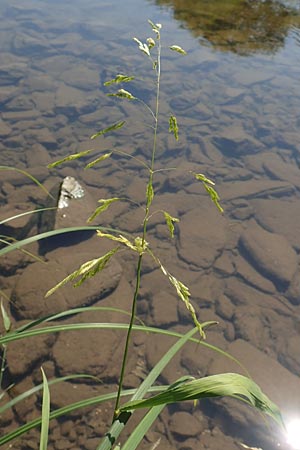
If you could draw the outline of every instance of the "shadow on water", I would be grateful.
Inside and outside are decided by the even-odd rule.
[[[237,54],[246,56],[259,52],[272,54],[283,48],[291,27],[299,28],[300,24],[300,9],[292,1],[287,4],[277,1],[231,0],[227,1],[219,0],[155,0],[156,5],[173,7],[174,13],[174,18],[181,22],[182,26],[192,31],[193,36],[221,51],[230,51]]]

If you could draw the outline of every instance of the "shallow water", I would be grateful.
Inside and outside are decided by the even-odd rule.
[[[127,124],[120,131],[92,142],[93,152],[125,151],[146,162],[151,151],[151,131],[145,125],[150,119],[141,104],[118,102],[105,94],[111,91],[102,84],[118,73],[136,74],[138,78],[130,87],[131,92],[154,107],[153,71],[132,40],[133,35],[143,39],[150,34],[147,18],[163,24],[163,51],[161,97],[161,119],[156,168],[178,167],[179,171],[159,172],[155,180],[156,193],[155,209],[165,209],[181,220],[176,230],[175,247],[169,242],[162,218],[155,214],[149,227],[152,244],[169,270],[189,285],[200,318],[204,320],[217,319],[221,326],[208,337],[209,341],[231,352],[248,367],[258,366],[252,375],[284,409],[285,415],[300,413],[299,383],[300,365],[299,343],[300,284],[299,273],[300,228],[299,75],[300,18],[298,2],[204,1],[84,1],[78,0],[68,4],[56,1],[3,1],[0,6],[1,20],[0,117],[0,164],[27,170],[51,189],[66,175],[76,176],[94,200],[116,195],[131,196],[139,203],[143,203],[145,171],[133,161],[117,155],[89,171],[83,171],[83,160],[68,163],[60,169],[46,170],[47,164],[66,155],[91,148],[90,135],[125,117]],[[189,320],[181,306],[161,306],[174,293],[160,281],[151,263],[146,263],[139,313],[144,321],[167,327],[186,326]],[[33,209],[45,201],[44,194],[27,179],[12,172],[1,172],[0,197],[4,219],[20,211]],[[16,321],[30,318],[36,312],[28,300],[18,298],[18,292],[26,292],[31,262],[15,259],[1,265],[3,294],[13,299],[12,313]],[[276,448],[278,438],[264,441],[262,429],[250,438],[239,421],[225,404],[220,415],[211,405],[205,407],[207,433],[212,433],[216,422],[225,434],[265,449]],[[117,206],[102,217],[100,223],[135,232],[140,228],[141,218],[137,207]],[[192,181],[189,172],[201,172],[214,179],[225,210],[223,218],[217,213],[200,186]],[[37,359],[63,375],[75,367],[62,360],[58,343],[47,342],[53,350],[50,359],[44,351]],[[170,424],[172,446],[178,448],[198,448],[205,435],[175,435]],[[214,373],[227,367],[221,360],[201,359],[193,368],[193,375]],[[191,362],[188,356],[183,356],[164,377],[170,383],[174,374],[184,374]],[[180,139],[178,143],[169,135],[167,119],[170,110],[178,118]],[[170,53],[166,47],[171,44],[179,44],[188,52],[187,56]],[[125,259],[123,278],[129,286],[133,273]],[[22,222],[3,231],[14,233],[20,238],[20,230],[27,222]],[[105,376],[115,382],[116,364],[104,370]],[[157,355],[148,348],[146,354],[147,366],[151,365]],[[46,257],[61,260],[64,254],[54,250]],[[82,366],[86,361],[93,374],[83,347]],[[36,285],[35,289],[42,297],[44,286]],[[272,383],[265,382],[274,373],[279,373]],[[161,429],[156,429],[150,440],[160,436]],[[76,255],[85,248],[74,246]],[[75,270],[69,260],[68,271]],[[78,439],[70,448],[81,445]],[[15,263],[21,264],[19,269],[12,268]],[[293,386],[287,394],[286,385]]]

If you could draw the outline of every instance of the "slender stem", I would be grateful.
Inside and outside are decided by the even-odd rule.
[[[6,366],[6,356],[7,348],[5,344],[3,344],[2,347],[3,351],[2,352],[1,360],[0,375],[0,391],[2,391],[3,378]]]
[[[142,100],[138,98],[136,98],[136,101],[138,101],[143,104],[150,113],[154,119],[155,121],[155,114],[149,106]]]
[[[118,411],[123,384],[131,335],[133,325],[136,312],[136,307],[138,295],[140,287],[141,271],[142,265],[143,253],[142,251],[139,255],[136,274],[136,282],[131,311],[131,316],[126,338],[125,346],[122,363],[119,383],[113,419],[113,423],[118,416]],[[157,76],[156,81],[156,103],[155,112],[153,116],[155,121],[152,152],[151,163],[149,171],[149,179],[148,184],[152,189],[153,181],[154,167],[157,144],[158,119],[159,109],[160,80],[161,70],[161,51],[160,34],[157,35],[157,61],[156,72]],[[144,247],[146,243],[147,224],[149,219],[150,208],[152,200],[147,191],[145,214],[143,222],[142,247]]]
[[[128,328],[125,345],[121,370],[119,383],[115,407],[113,420],[114,422],[118,415],[118,411],[120,400],[121,392],[122,390],[128,353],[131,334],[132,329],[136,312],[136,306],[140,285],[141,274],[142,260],[143,254],[140,254],[138,260],[136,278],[136,283],[134,295],[132,305],[130,322]]]
[[[136,160],[139,164],[143,165],[145,168],[149,170],[149,166],[145,162],[138,158],[124,151],[114,149],[113,152],[114,153],[122,155],[128,157],[128,158]]]

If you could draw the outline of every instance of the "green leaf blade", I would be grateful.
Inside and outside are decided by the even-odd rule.
[[[43,380],[43,394],[42,411],[41,428],[40,445],[39,449],[42,450],[47,450],[48,440],[49,425],[50,417],[50,395],[49,388],[46,376],[43,369],[41,368]]]
[[[273,418],[277,423],[282,424],[282,420],[280,412],[277,406],[265,395],[254,381],[245,376],[233,373],[224,373],[216,375],[208,376],[203,378],[190,381],[186,383],[180,384],[148,399],[128,402],[121,406],[120,411],[126,411],[141,408],[158,406],[164,404],[168,404],[180,401],[193,400],[198,400],[203,398],[229,396],[243,401],[254,407]]]

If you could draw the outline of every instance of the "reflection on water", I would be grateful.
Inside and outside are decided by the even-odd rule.
[[[169,271],[190,286],[194,303],[202,320],[216,320],[220,325],[209,332],[209,341],[230,352],[244,364],[272,398],[296,418],[299,414],[300,370],[299,337],[300,279],[299,262],[300,242],[299,23],[297,2],[244,1],[160,2],[137,0],[100,2],[96,0],[67,2],[28,0],[22,2],[6,0],[0,3],[3,20],[0,24],[2,51],[0,55],[0,162],[28,170],[51,189],[67,176],[75,178],[85,191],[84,207],[75,206],[69,213],[73,225],[83,225],[99,199],[131,196],[138,204],[143,202],[145,189],[144,170],[136,162],[118,154],[89,170],[83,170],[81,161],[68,162],[62,169],[47,170],[46,165],[52,161],[91,147],[90,135],[124,118],[127,125],[115,133],[92,142],[96,152],[124,151],[144,160],[149,157],[151,133],[145,122],[149,118],[140,105],[115,101],[107,96],[103,83],[120,72],[141,77],[131,84],[131,92],[153,105],[154,100],[152,70],[131,39],[134,35],[142,39],[150,34],[147,17],[163,24],[163,44],[179,44],[189,52],[185,57],[171,53],[164,47],[162,70],[161,114],[157,168],[178,167],[178,171],[155,173],[155,210],[166,210],[177,218],[175,246],[170,243],[163,217],[155,213],[149,226],[149,239]],[[89,286],[89,294],[66,286],[65,294],[50,301],[40,301],[63,266],[67,275],[86,260],[99,256],[99,241],[93,238],[59,250],[54,245],[44,252],[47,264],[41,266],[28,255],[21,253],[0,261],[0,279],[5,295],[11,298],[13,320],[18,322],[67,308],[90,304],[128,309],[133,274],[127,255],[119,254],[123,269],[116,261],[109,275]],[[224,402],[217,409],[209,403],[193,410],[193,405],[183,406],[181,411],[170,408],[145,444],[145,449],[161,438],[161,448],[221,448],[225,450],[240,449],[240,440],[249,446],[275,450],[278,442],[258,419],[235,404],[231,406]],[[73,334],[42,342],[28,353],[25,341],[9,354],[10,374],[29,386],[31,371],[38,381],[40,360],[45,363],[49,376],[88,372],[114,383],[118,376],[121,336],[101,334],[101,354],[96,365],[91,339],[98,349],[98,335],[92,333],[87,337]],[[190,320],[160,276],[149,263],[146,267],[138,313],[147,324],[187,330]],[[45,201],[44,194],[17,173],[1,172],[0,189],[1,214],[3,218],[36,208]],[[93,441],[106,431],[95,412],[89,412],[72,421],[54,424],[54,436],[64,435],[64,440],[52,439],[50,448],[92,448]],[[189,347],[164,373],[164,382],[173,382],[175,377],[188,373],[196,376],[236,369],[226,361],[205,352],[199,347]],[[153,338],[136,338],[127,385],[137,385],[158,358],[163,343]],[[117,202],[101,216],[101,223],[135,233],[141,222],[140,208]],[[191,182],[190,171],[202,172],[215,180],[226,214],[219,216],[199,185]],[[83,393],[89,398],[101,387],[83,383],[76,391],[68,384],[51,394],[54,407],[63,406],[65,398]],[[1,231],[18,238],[26,232],[37,232],[46,218],[29,222],[25,215]],[[166,117],[171,111],[178,118],[180,139],[178,143],[170,137]],[[35,400],[29,406],[28,418],[35,412]],[[10,415],[3,424],[12,427],[13,419]],[[24,443],[14,448],[24,450],[29,447]],[[28,420],[20,409],[17,417]],[[64,219],[50,216],[53,223]],[[162,432],[168,426],[168,439]],[[22,359],[13,352],[21,351]]]
[[[284,46],[285,39],[289,32],[290,26],[300,26],[299,4],[291,2],[286,4],[272,0],[264,1],[238,0],[156,0],[156,4],[172,6],[174,13],[174,18],[191,31],[195,37],[203,39],[203,42],[209,42],[215,49],[223,51],[231,51],[240,55],[248,55],[257,52],[273,53]]]

